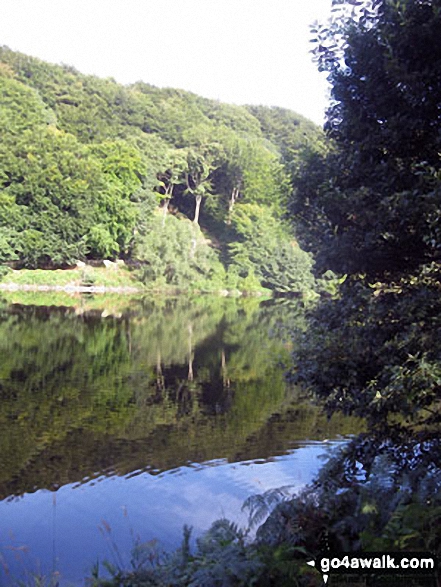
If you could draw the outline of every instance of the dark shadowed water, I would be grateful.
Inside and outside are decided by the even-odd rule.
[[[63,301],[71,307],[3,303],[0,315],[0,584],[12,584],[27,572],[60,573],[62,583],[80,583],[98,559],[126,565],[137,535],[143,540],[158,539],[167,550],[180,544],[183,524],[191,525],[195,536],[207,529],[212,521],[224,516],[246,525],[246,515],[240,509],[247,496],[285,485],[295,492],[313,478],[330,446],[359,429],[360,423],[340,416],[328,422],[318,407],[285,382],[284,371],[290,357],[290,332],[305,327],[304,315],[300,305],[244,299],[166,299],[128,304],[117,299],[72,299]]]

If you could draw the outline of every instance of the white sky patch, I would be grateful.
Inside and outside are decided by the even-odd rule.
[[[316,20],[323,21],[330,15],[331,0],[206,0],[0,0],[0,44],[54,63],[66,63],[85,73],[114,78],[120,83],[130,83],[140,80],[161,87],[175,87],[185,89],[207,97],[238,104],[261,104],[287,107],[321,124],[327,101],[327,85],[324,75],[319,73],[312,62],[309,25]]]

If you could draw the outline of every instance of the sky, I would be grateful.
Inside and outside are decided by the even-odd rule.
[[[260,104],[289,108],[319,124],[323,124],[324,112],[328,99],[328,89],[324,74],[320,74],[312,61],[309,25],[316,21],[325,21],[330,14],[331,0],[0,0],[0,44],[50,62],[69,64],[84,73],[113,78],[125,84],[141,80],[156,86],[182,88],[206,97],[237,104]]]

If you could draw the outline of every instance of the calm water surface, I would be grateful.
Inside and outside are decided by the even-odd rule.
[[[341,417],[328,422],[318,408],[285,383],[284,366],[289,362],[290,332],[305,327],[302,309],[294,304],[261,302],[255,299],[172,299],[138,302],[121,308],[121,301],[73,298],[65,302],[69,307],[2,303],[0,313],[0,584],[11,584],[31,569],[44,573],[59,572],[63,584],[80,584],[97,559],[128,563],[136,536],[145,541],[156,537],[167,550],[180,544],[183,524],[191,525],[195,536],[207,529],[214,520],[225,516],[246,525],[241,507],[246,497],[282,485],[296,491],[311,480],[332,445],[344,435],[357,432],[360,424]]]

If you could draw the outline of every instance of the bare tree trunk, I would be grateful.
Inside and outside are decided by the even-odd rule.
[[[170,198],[165,198],[162,208],[163,217],[162,218],[162,227],[166,226],[165,225],[166,218],[168,211],[168,207],[170,200]]]
[[[173,195],[173,191],[174,185],[170,183],[165,190],[163,208],[163,213],[162,226],[166,225],[165,224],[166,218],[168,211],[169,202]]]
[[[193,222],[197,224],[199,224],[199,218],[200,208],[202,200],[202,196],[200,195],[195,195],[196,203],[194,220]]]
[[[236,187],[232,189],[231,197],[229,203],[228,210],[228,214],[226,223],[231,225],[231,215],[233,211],[234,205],[239,194],[239,189],[240,188]]]

